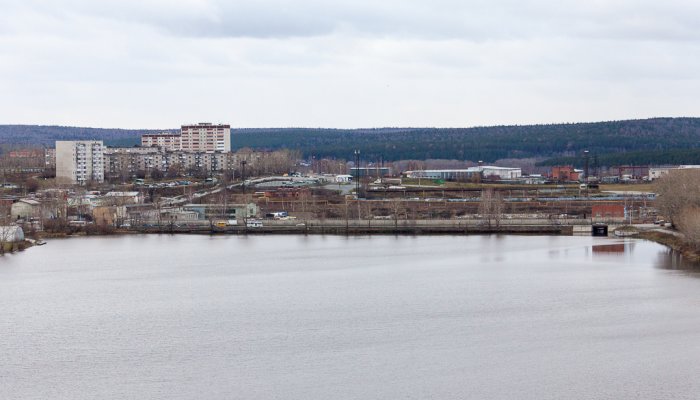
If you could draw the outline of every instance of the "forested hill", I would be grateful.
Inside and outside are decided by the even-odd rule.
[[[596,155],[608,155],[605,159],[614,164],[616,155],[634,153],[640,163],[651,163],[642,158],[663,154],[677,155],[679,150],[700,156],[700,118],[657,118],[653,119],[587,123],[461,128],[421,128],[339,129],[285,128],[265,129],[233,129],[233,149],[247,147],[270,150],[283,148],[298,149],[306,156],[352,159],[353,150],[360,149],[364,160],[434,159],[481,160],[489,162],[504,158],[557,157],[575,156],[585,149]],[[0,145],[6,148],[10,145],[53,146],[55,140],[101,139],[111,146],[127,146],[138,144],[141,133],[156,131],[36,126],[0,125]],[[666,162],[656,157],[654,163]]]
[[[156,130],[135,130],[91,128],[56,126],[22,125],[0,125],[0,147],[4,148],[31,147],[54,147],[57,140],[103,140],[107,145],[116,147],[121,146],[132,146],[140,143],[140,136],[144,133],[154,133],[166,131],[176,132],[176,129]]]
[[[273,149],[284,147],[302,150],[303,154],[351,159],[353,149],[360,149],[365,159],[373,160],[382,157],[386,160],[411,159],[450,159],[493,162],[498,159],[540,157],[573,156],[587,149],[593,154],[623,153],[633,151],[656,151],[674,149],[700,149],[700,118],[658,118],[654,119],[588,123],[464,128],[421,128],[342,130],[326,129],[239,129],[234,135],[234,146]]]

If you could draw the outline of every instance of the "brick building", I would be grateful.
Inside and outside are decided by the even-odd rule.
[[[625,206],[621,204],[594,204],[592,207],[592,216],[594,220],[600,220],[604,221],[615,220],[622,221],[626,217],[626,213]]]
[[[581,173],[577,170],[570,166],[555,166],[551,168],[550,179],[561,182],[572,181],[579,181],[581,177]]]

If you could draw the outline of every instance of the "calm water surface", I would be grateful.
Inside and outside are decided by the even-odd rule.
[[[154,235],[56,240],[16,255],[0,257],[0,399],[579,399],[698,399],[700,392],[700,280],[695,272],[679,268],[663,246],[642,241],[581,237],[481,236],[457,237],[408,237],[270,236],[260,237]]]

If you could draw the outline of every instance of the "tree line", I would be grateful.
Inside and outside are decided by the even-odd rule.
[[[251,148],[257,150],[269,150],[288,149],[297,151],[304,157],[351,159],[355,148],[361,151],[363,160],[378,161],[441,159],[494,162],[500,159],[547,158],[549,165],[573,163],[584,150],[599,156],[600,165],[690,163],[699,158],[697,151],[700,147],[700,118],[655,118],[651,119],[584,123],[501,126],[465,128],[394,128],[360,129],[280,128],[232,129],[232,149]],[[16,125],[0,125],[0,147],[6,148],[20,144],[52,147],[56,140],[102,139],[109,146],[130,146],[139,144],[141,134],[155,131]]]
[[[364,160],[449,159],[453,160],[494,162],[501,159],[545,158],[568,157],[566,164],[577,158],[585,150],[601,156],[600,165],[612,165],[641,163],[645,164],[660,160],[678,161],[686,164],[685,156],[700,148],[700,118],[657,118],[655,119],[588,123],[464,128],[396,128],[374,129],[307,129],[297,128],[275,129],[239,129],[234,132],[232,146],[263,149],[292,148],[307,156],[338,158],[350,158],[354,149],[360,149]]]
[[[633,165],[674,165],[689,164],[696,165],[700,164],[700,148],[685,148],[683,149],[653,150],[649,151],[635,151],[619,153],[597,154],[591,154],[589,160],[591,166],[595,165],[608,166]],[[577,156],[561,157],[554,157],[537,163],[536,166],[572,165],[578,167],[582,167],[584,163],[584,159],[581,153]]]

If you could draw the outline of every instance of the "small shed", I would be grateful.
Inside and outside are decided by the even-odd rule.
[[[14,219],[27,219],[31,217],[35,217],[39,215],[40,211],[40,207],[41,203],[35,200],[31,199],[22,199],[12,204],[11,209],[11,214]]]
[[[0,225],[0,243],[14,243],[21,242],[25,239],[23,230],[20,226],[12,225]]]

